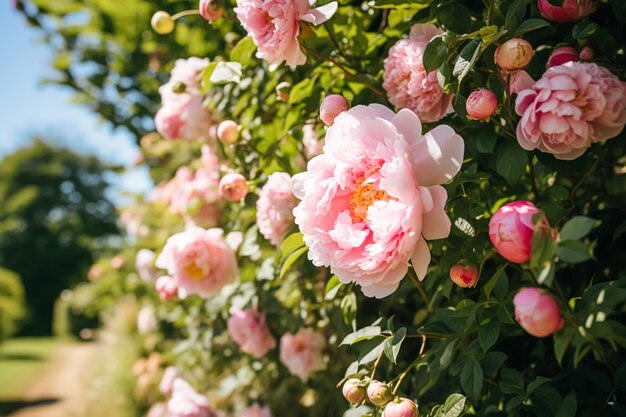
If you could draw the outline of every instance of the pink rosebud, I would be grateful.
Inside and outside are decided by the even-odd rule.
[[[507,41],[496,49],[494,57],[496,64],[502,69],[506,71],[516,71],[526,68],[529,64],[533,56],[534,51],[530,43],[523,39],[519,38],[514,38]]]
[[[176,280],[170,276],[165,275],[158,278],[155,283],[155,289],[159,294],[161,299],[165,301],[170,299],[176,296],[178,292],[178,284]]]
[[[111,260],[111,264],[112,268],[117,270],[121,268],[124,264],[125,262],[123,258],[119,255],[115,255]]]
[[[564,323],[558,305],[552,296],[537,288],[525,288],[518,291],[513,300],[516,320],[525,331],[536,337],[545,337],[561,329]]]
[[[393,394],[387,384],[376,380],[372,380],[369,384],[367,388],[367,395],[371,403],[377,406],[382,406],[386,404],[393,399]]]
[[[347,380],[344,384],[342,389],[342,393],[345,398],[349,403],[354,404],[362,402],[365,399],[366,391],[362,381],[356,378],[352,378]]]
[[[334,94],[326,97],[322,102],[320,108],[320,118],[327,127],[333,124],[336,117],[343,112],[349,109],[349,106],[347,101],[343,96]]]
[[[596,11],[597,6],[594,0],[564,0],[562,6],[551,4],[549,0],[538,0],[538,7],[543,17],[548,20],[555,22],[573,22],[581,19]]]
[[[164,11],[158,11],[151,17],[151,26],[155,32],[162,35],[171,33],[174,29],[175,25],[174,19],[172,19],[171,15]]]
[[[239,127],[235,121],[229,120],[225,120],[218,125],[217,132],[217,136],[221,142],[228,145],[236,142],[239,136]]]
[[[489,90],[481,88],[471,93],[466,102],[466,110],[469,117],[475,120],[483,120],[491,117],[496,110],[498,103],[497,99],[494,93]]]
[[[90,267],[87,276],[90,281],[94,281],[98,279],[102,274],[103,273],[103,269],[100,265],[94,264]]]
[[[450,276],[453,282],[457,285],[463,288],[473,287],[476,285],[478,278],[478,270],[477,266],[472,264],[468,265],[464,265],[460,263],[456,263],[450,270]]]
[[[199,0],[199,11],[201,16],[206,20],[211,22],[216,20],[222,17],[224,11],[222,7],[218,5],[215,0]]]
[[[248,191],[248,184],[246,178],[242,175],[238,173],[229,173],[222,178],[219,185],[219,192],[222,197],[223,198],[228,201],[235,202],[241,201],[246,195]]]
[[[595,54],[593,49],[588,46],[584,46],[580,52],[579,56],[579,60],[584,62],[588,62],[593,60]]]
[[[405,398],[396,398],[395,400],[387,404],[381,417],[419,417],[419,412],[416,403],[409,399]]]
[[[568,62],[574,61],[578,60],[578,53],[573,47],[569,46],[564,46],[553,49],[554,50],[548,59],[546,66],[548,68],[564,64]]]
[[[502,206],[492,217],[489,224],[489,237],[499,254],[508,260],[515,263],[522,263],[526,262],[530,259],[532,239],[534,231],[533,216],[540,211],[534,204],[528,201],[515,201]]]

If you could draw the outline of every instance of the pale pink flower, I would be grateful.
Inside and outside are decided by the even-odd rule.
[[[280,360],[292,374],[304,381],[306,381],[311,373],[325,369],[325,364],[323,358],[323,351],[326,345],[326,339],[320,334],[310,329],[302,328],[295,334],[287,333],[282,336],[280,340]]]
[[[152,305],[146,305],[140,309],[137,315],[137,328],[139,333],[143,335],[150,333],[156,329],[158,325],[158,322],[154,308]]]
[[[293,209],[298,204],[292,193],[291,177],[286,173],[277,172],[270,175],[266,183],[261,190],[257,204],[257,223],[260,233],[273,244],[277,246],[279,245],[287,232],[294,223]]]
[[[320,118],[325,125],[328,126],[332,125],[336,117],[341,113],[349,109],[349,105],[346,99],[341,95],[336,94],[332,94],[325,97],[320,106]]]
[[[228,201],[237,202],[243,200],[248,192],[248,183],[245,177],[238,173],[228,173],[220,180],[219,187],[219,192],[221,197]]]
[[[561,329],[564,322],[557,303],[550,295],[538,288],[525,288],[518,291],[513,300],[516,320],[525,331],[536,337],[546,337]]]
[[[157,403],[153,405],[152,405],[149,410],[146,416],[147,417],[168,417],[167,405],[164,403]]]
[[[522,117],[517,126],[517,138],[521,147],[527,150],[538,149],[543,152],[552,153],[558,159],[570,160],[578,158],[594,143],[612,138],[621,133],[626,123],[626,85],[607,69],[591,63],[569,62],[565,64],[550,68],[545,72],[541,79],[534,84],[532,88],[520,91],[516,101],[516,113]]]
[[[342,388],[342,393],[345,399],[351,404],[356,404],[361,402],[365,399],[366,395],[366,391],[365,382],[360,379],[356,378],[349,378],[344,384]]]
[[[326,133],[325,153],[309,161],[307,172],[296,175],[293,179],[294,194],[302,200],[293,212],[308,249],[308,256],[315,266],[329,266],[343,283],[357,282],[366,296],[382,298],[394,292],[407,272],[410,259],[420,280],[425,277],[430,260],[430,251],[425,240],[442,239],[450,234],[450,221],[444,209],[447,199],[447,191],[440,185],[449,181],[459,170],[463,160],[464,142],[449,126],[440,125],[423,135],[419,118],[406,108],[396,114],[385,106],[374,104],[367,106],[356,106],[340,115]]]
[[[178,372],[176,368],[172,366],[168,366],[164,371],[161,380],[159,384],[159,390],[162,394],[167,395],[172,394],[174,381],[178,378]]]
[[[315,9],[311,7],[314,1],[300,0],[237,0],[237,6],[234,10],[241,24],[252,38],[257,47],[257,57],[264,59],[272,64],[278,65],[285,61],[287,65],[293,67],[306,63],[306,57],[301,50],[298,39],[300,22],[306,22],[318,25],[330,19],[337,9],[337,2],[332,2]]]
[[[543,17],[554,22],[571,22],[579,20],[591,14],[596,11],[597,7],[595,0],[564,0],[562,6],[559,6],[552,4],[547,0],[538,0],[537,5]]]
[[[320,139],[315,129],[315,126],[309,123],[306,123],[303,128],[303,137],[302,141],[304,149],[305,158],[310,159],[318,155],[322,152],[324,141]]]
[[[528,261],[531,255],[532,239],[534,231],[533,216],[540,211],[534,204],[528,201],[514,201],[503,206],[494,214],[489,223],[489,237],[499,254],[509,261],[516,263],[524,263]]]
[[[525,71],[521,70],[513,73],[509,73],[503,72],[502,77],[506,81],[508,77],[510,82],[509,89],[511,94],[519,94],[519,92],[532,87],[536,81]]]
[[[412,27],[409,39],[401,39],[390,49],[387,57],[384,62],[383,87],[388,93],[389,101],[398,108],[407,108],[415,112],[423,122],[436,122],[453,111],[452,104],[452,96],[445,93],[439,84],[436,70],[426,73],[423,63],[423,55],[427,45],[432,38],[445,33],[432,24],[417,24]]]
[[[417,404],[413,401],[409,399],[405,398],[398,397],[386,405],[382,415],[382,417],[418,417],[419,414]]]
[[[156,256],[153,251],[145,248],[138,250],[135,259],[135,268],[139,275],[142,280],[146,282],[152,282],[156,276],[157,272],[153,264],[154,260]]]
[[[198,393],[185,381],[179,378],[174,381],[172,398],[168,401],[167,408],[169,413],[169,417],[215,417],[215,414],[211,408],[208,399],[204,396]]]
[[[263,357],[272,349],[276,346],[276,342],[265,322],[265,313],[254,308],[241,311],[239,310],[233,310],[227,324],[228,331],[230,336],[240,347],[243,352],[248,353],[257,358]]]
[[[209,65],[210,61],[208,58],[188,57],[190,58],[176,60],[175,64],[170,74],[170,78],[168,82],[159,88],[159,92],[163,101],[165,102],[171,99],[175,99],[180,95],[174,90],[182,91],[189,94],[197,95],[201,95],[201,89],[200,85],[201,75],[205,68]]]
[[[238,274],[237,261],[233,250],[223,237],[223,230],[215,228],[206,230],[195,226],[190,226],[184,231],[171,236],[156,261],[156,266],[167,270],[170,275],[177,280],[179,288],[179,296],[184,297],[189,294],[197,294],[203,297],[208,297],[218,292],[226,285],[234,282]]]
[[[266,407],[262,407],[258,404],[253,404],[253,405],[243,410],[239,417],[273,417],[270,409]]]
[[[211,119],[209,113],[204,107],[202,97],[198,95],[184,93],[180,93],[175,100],[171,100],[165,104],[158,111],[155,118],[155,122],[157,130],[163,137],[173,140],[180,139],[207,139],[210,135]]]
[[[165,301],[170,299],[174,297],[178,294],[178,284],[177,280],[170,276],[166,275],[158,278],[155,283],[155,288],[159,295],[161,300]]]

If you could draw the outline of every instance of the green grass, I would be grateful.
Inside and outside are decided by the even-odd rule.
[[[19,398],[26,386],[40,374],[48,364],[57,347],[57,341],[52,338],[17,338],[8,340],[0,345],[0,399],[10,399]]]

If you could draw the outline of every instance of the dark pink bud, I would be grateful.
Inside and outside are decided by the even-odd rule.
[[[564,64],[568,62],[574,61],[578,60],[578,53],[573,47],[569,46],[563,46],[554,49],[547,62],[546,67],[548,68]]]
[[[486,89],[478,89],[470,94],[466,102],[466,110],[469,117],[475,120],[483,120],[492,116],[496,110],[498,105],[497,99],[494,93]]]

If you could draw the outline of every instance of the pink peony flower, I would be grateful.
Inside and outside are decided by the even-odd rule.
[[[369,384],[367,388],[367,394],[368,398],[373,405],[378,406],[383,406],[393,399],[394,395],[389,387],[386,383],[375,380],[372,380]]]
[[[299,0],[237,0],[237,6],[234,10],[242,25],[254,41],[257,47],[257,57],[267,60],[269,63],[278,65],[285,61],[287,65],[293,67],[306,63],[306,57],[300,49],[298,38],[300,21],[318,25],[330,19],[337,9],[337,2],[332,2],[315,9],[310,7],[315,1]]]
[[[155,283],[155,288],[159,295],[161,300],[165,301],[170,299],[174,297],[178,294],[178,283],[175,279],[170,276],[165,275],[158,278]]]
[[[138,251],[135,258],[135,267],[141,279],[146,282],[152,282],[155,277],[157,272],[153,265],[155,257],[155,253],[151,250],[143,248]]]
[[[246,178],[242,175],[238,173],[228,173],[220,180],[219,191],[221,197],[228,201],[235,202],[242,201],[248,192],[248,184]]]
[[[550,68],[543,75],[531,88],[520,91],[516,101],[516,113],[522,117],[517,126],[517,137],[521,147],[527,150],[538,149],[543,152],[552,153],[557,159],[570,160],[578,158],[594,143],[612,138],[621,133],[626,123],[626,85],[607,69],[591,63],[570,62],[566,64]]]
[[[542,16],[548,20],[555,22],[571,22],[579,20],[595,12],[597,8],[596,2],[593,0],[564,0],[562,6],[557,6],[551,3],[547,0],[538,0],[537,4]]]
[[[185,381],[179,378],[174,381],[172,398],[168,401],[167,408],[169,413],[169,417],[215,417],[215,414],[211,408],[208,400],[206,397],[199,394]]]
[[[560,46],[562,47],[555,48],[548,59],[546,66],[548,68],[564,64],[568,62],[574,61],[578,61],[578,52],[573,47],[569,46]]]
[[[325,153],[311,160],[308,165],[308,171],[293,177],[294,194],[302,200],[294,211],[296,222],[304,236],[304,240],[309,249],[308,257],[317,266],[329,266],[343,283],[357,282],[366,296],[381,298],[394,292],[407,272],[410,258],[419,278],[424,279],[430,260],[430,252],[425,239],[439,239],[449,236],[450,221],[444,209],[447,198],[447,191],[440,185],[450,180],[460,169],[464,152],[464,141],[449,126],[441,125],[422,136],[419,118],[407,108],[396,113],[381,105],[374,104],[367,106],[356,106],[340,115],[326,133]]]
[[[341,113],[349,109],[349,105],[346,99],[341,95],[335,94],[331,94],[326,97],[322,102],[320,106],[320,118],[325,125],[328,126],[332,125],[336,117]]]
[[[510,75],[510,84],[509,86],[511,94],[519,94],[519,92],[525,89],[530,88],[534,85],[535,81],[526,71],[522,70],[512,73],[504,73],[503,76],[505,82]]]
[[[365,398],[366,394],[366,389],[362,380],[355,378],[349,378],[344,384],[342,388],[342,393],[344,397],[350,404],[354,404],[362,402]]]
[[[303,137],[302,141],[304,148],[304,153],[306,158],[310,159],[318,155],[322,152],[323,146],[323,140],[320,140],[313,124],[305,124],[303,128]]]
[[[262,407],[257,404],[255,404],[245,409],[244,409],[240,415],[240,417],[273,417],[270,409],[266,407]]]
[[[272,349],[276,346],[276,342],[269,330],[265,322],[265,312],[260,312],[253,308],[241,311],[237,310],[231,311],[231,317],[228,319],[227,326],[229,334],[234,341],[239,345],[242,351],[248,353],[257,358],[263,357]]]
[[[515,296],[513,300],[516,320],[525,331],[534,336],[539,338],[548,336],[561,329],[564,323],[557,303],[550,295],[537,288],[523,288]]]
[[[323,357],[323,350],[326,345],[326,339],[320,334],[310,329],[302,328],[295,334],[287,333],[282,336],[280,340],[280,360],[292,374],[300,378],[303,382],[307,380],[310,374],[316,371],[325,369]]]
[[[383,87],[388,93],[389,101],[398,108],[407,108],[415,112],[423,122],[436,122],[453,111],[452,104],[452,96],[444,93],[437,79],[437,70],[426,73],[423,64],[423,56],[426,46],[433,37],[445,33],[432,24],[417,24],[412,27],[409,39],[401,39],[390,49],[387,57],[384,62]]]
[[[168,366],[164,371],[159,385],[159,390],[162,394],[167,395],[172,394],[174,381],[178,378],[178,372],[176,368],[172,366]]]
[[[474,287],[478,280],[478,267],[472,264],[468,265],[464,265],[460,263],[456,263],[450,270],[450,276],[453,282],[460,287],[465,288]]]
[[[497,48],[494,55],[494,59],[496,63],[502,70],[510,72],[524,69],[529,65],[534,53],[534,51],[530,43],[523,39],[519,38],[512,38]]]
[[[261,190],[257,204],[257,223],[261,234],[273,244],[277,246],[279,245],[287,232],[291,227],[294,221],[293,210],[297,202],[292,193],[291,177],[285,173],[276,172],[269,176],[267,182]]]
[[[211,120],[209,114],[203,105],[203,100],[201,96],[183,93],[181,93],[177,99],[169,102],[159,109],[156,115],[155,120],[157,131],[164,137],[171,140],[182,139],[203,139],[208,138],[211,125]]]
[[[418,417],[419,415],[418,409],[416,404],[411,400],[406,398],[402,398],[398,397],[398,398],[391,402],[387,404],[383,412],[382,417]]]
[[[152,405],[149,410],[146,416],[147,417],[168,417],[168,413],[166,404],[164,403],[157,403],[153,405]]]
[[[200,85],[201,75],[205,68],[209,65],[210,61],[208,58],[190,57],[186,59],[178,59],[175,64],[170,74],[170,80],[158,89],[163,102],[174,100],[179,96],[181,92],[194,95],[201,95],[201,87]]]
[[[525,263],[530,259],[531,253],[532,238],[534,231],[533,216],[540,211],[534,204],[528,201],[514,201],[503,206],[494,214],[489,223],[489,237],[499,254],[509,261],[516,263]]]
[[[177,280],[179,288],[179,296],[184,297],[188,294],[197,294],[203,297],[208,297],[218,292],[226,285],[234,282],[238,274],[237,261],[233,250],[224,239],[222,230],[215,228],[207,230],[195,226],[191,226],[186,230],[170,237],[156,261],[156,266],[167,270],[170,275]]]
[[[482,88],[472,92],[469,96],[466,102],[466,110],[469,117],[475,120],[483,120],[491,117],[496,110],[498,105],[498,101],[494,93],[486,89]]]

